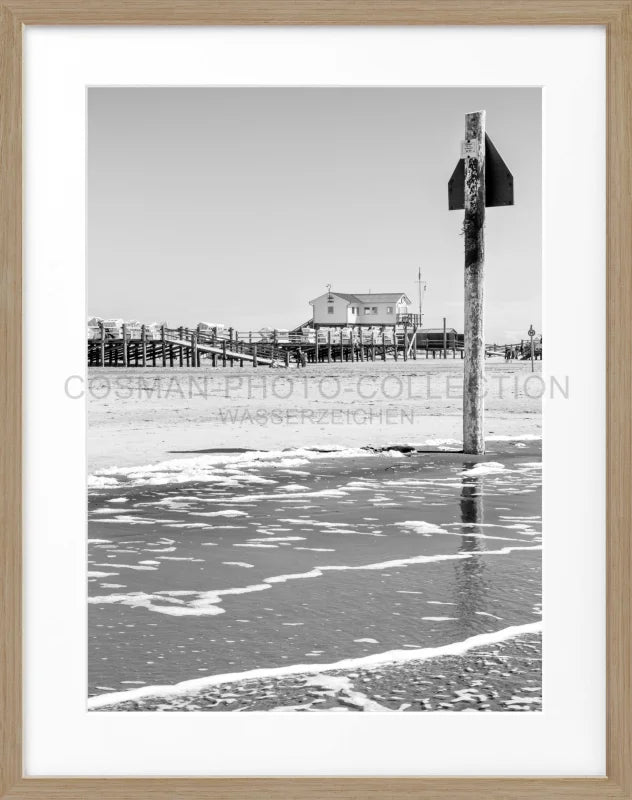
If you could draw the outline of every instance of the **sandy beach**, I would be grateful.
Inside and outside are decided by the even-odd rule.
[[[90,369],[85,388],[88,404],[88,455],[90,472],[106,467],[138,465],[191,456],[204,451],[241,448],[267,450],[328,445],[355,447],[410,443],[422,445],[444,441],[458,448],[462,434],[462,360],[420,359],[412,361],[311,365],[304,369],[225,368],[177,369]],[[533,377],[530,362],[490,359],[487,364],[486,433],[488,437],[541,437],[540,361]]]

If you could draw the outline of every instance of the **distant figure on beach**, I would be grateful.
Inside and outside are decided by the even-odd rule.
[[[299,367],[306,367],[307,361],[307,357],[303,350],[299,347],[296,354],[297,356],[297,363]]]

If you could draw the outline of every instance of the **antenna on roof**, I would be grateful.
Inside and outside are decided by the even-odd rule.
[[[418,273],[418,277],[417,281],[418,285],[418,291],[419,313],[419,323],[421,327],[423,320],[423,300],[427,287],[427,282],[422,281],[421,274],[421,269],[419,266]]]

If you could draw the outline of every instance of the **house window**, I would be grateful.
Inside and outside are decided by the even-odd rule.
[[[392,314],[393,312],[393,308],[392,306],[388,306],[386,310],[387,315],[388,314]]]
[[[328,314],[333,314],[334,312],[334,305],[328,305]]]
[[[364,313],[365,315],[369,315],[371,312],[371,311],[370,307],[365,307],[364,309]]]
[[[377,314],[377,307],[372,307],[372,314]]]

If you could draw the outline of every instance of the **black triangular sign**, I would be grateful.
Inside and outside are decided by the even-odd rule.
[[[485,173],[486,191],[486,207],[514,205],[513,177],[488,135],[486,133],[485,138],[486,151],[485,155],[486,163]],[[449,210],[464,209],[464,186],[465,174],[464,159],[460,159],[448,183]]]

